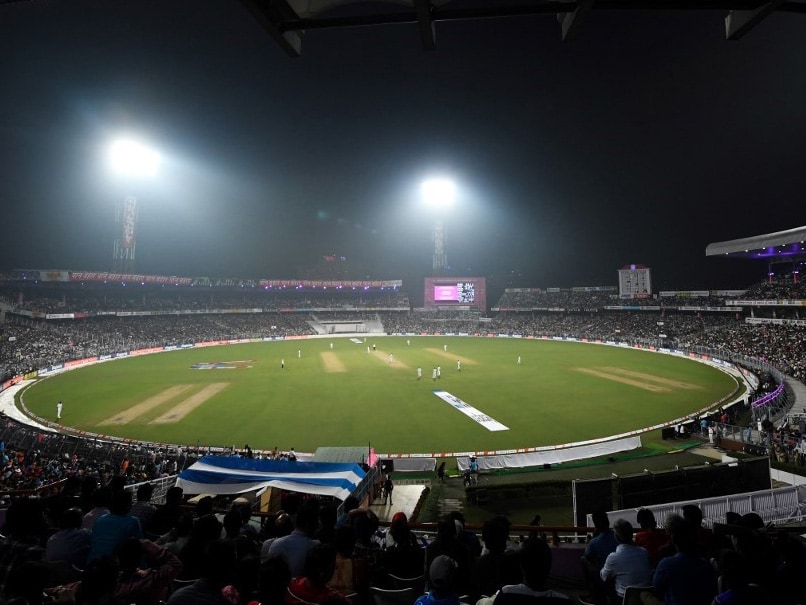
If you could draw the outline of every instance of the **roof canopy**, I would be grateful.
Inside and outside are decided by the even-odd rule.
[[[711,243],[706,248],[706,256],[731,255],[737,255],[749,258],[765,258],[788,257],[806,254],[806,226],[793,229],[721,242]]]
[[[175,484],[184,490],[185,494],[207,494],[224,495],[237,494],[274,487],[289,491],[330,496],[343,500],[353,492],[365,475],[364,471],[357,463],[335,463],[263,460],[247,458],[216,456],[205,456],[180,474]]]

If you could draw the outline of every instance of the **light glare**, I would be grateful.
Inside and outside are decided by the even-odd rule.
[[[137,142],[129,140],[121,140],[114,143],[110,150],[110,158],[113,169],[120,174],[135,176],[152,176],[156,174],[160,161],[160,157],[159,153]]]
[[[421,192],[423,199],[427,205],[439,208],[446,208],[453,205],[455,198],[455,184],[450,179],[430,179],[422,183],[421,188]]]

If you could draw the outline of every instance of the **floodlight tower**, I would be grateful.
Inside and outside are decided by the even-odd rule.
[[[432,270],[434,276],[446,275],[448,269],[447,254],[445,250],[446,242],[445,213],[453,206],[455,199],[455,186],[452,180],[441,178],[425,180],[421,186],[421,194],[424,202],[435,213],[435,220],[433,228],[433,238],[434,246]]]
[[[140,143],[130,140],[118,140],[110,147],[110,161],[113,171],[123,178],[129,188],[133,181],[154,176],[158,169],[160,158],[158,153]],[[137,197],[128,194],[117,206],[115,219],[117,236],[114,241],[113,252],[112,271],[116,273],[130,274],[135,272],[136,232],[138,214]]]

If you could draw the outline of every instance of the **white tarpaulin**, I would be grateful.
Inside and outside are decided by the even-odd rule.
[[[479,470],[487,470],[541,466],[545,464],[558,464],[570,461],[609,455],[642,447],[640,436],[634,436],[610,441],[606,441],[573,447],[555,448],[549,448],[539,451],[488,456],[477,456]],[[457,466],[460,471],[466,470],[469,466],[469,457],[456,457]]]

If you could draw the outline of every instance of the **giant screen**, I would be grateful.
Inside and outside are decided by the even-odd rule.
[[[454,308],[465,309],[476,309],[486,312],[486,280],[482,277],[461,277],[449,278],[425,278],[424,291],[424,299],[425,307],[430,308],[436,307],[446,309]]]

